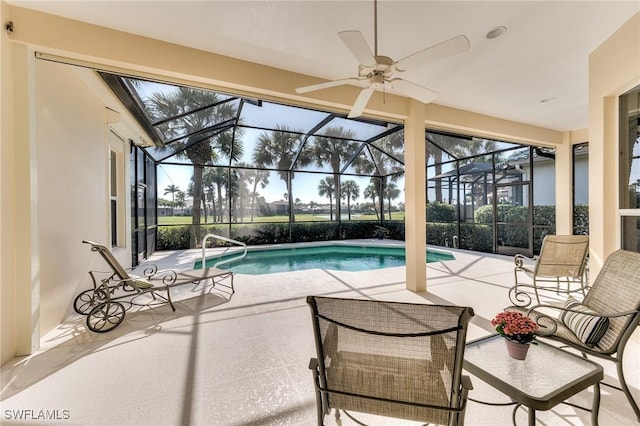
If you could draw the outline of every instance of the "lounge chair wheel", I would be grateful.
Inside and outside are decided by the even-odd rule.
[[[102,333],[110,331],[115,328],[124,320],[125,312],[124,306],[118,302],[104,302],[94,307],[87,316],[86,323],[88,328],[93,332]]]
[[[90,289],[82,292],[75,298],[74,303],[74,309],[77,313],[82,315],[86,315],[98,304],[103,302],[107,300],[106,293],[101,289],[96,290]]]

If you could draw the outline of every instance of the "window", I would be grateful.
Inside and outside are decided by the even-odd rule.
[[[620,162],[619,171],[619,198],[621,218],[621,245],[623,249],[640,252],[640,108],[640,86],[623,95],[620,99],[620,135],[619,140]]]
[[[111,247],[125,247],[125,219],[124,176],[124,141],[114,133],[110,131],[109,169],[109,193],[110,215],[110,225]]]

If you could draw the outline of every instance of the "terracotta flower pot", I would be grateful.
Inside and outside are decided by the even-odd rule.
[[[505,341],[509,355],[513,358],[517,360],[525,360],[530,344],[528,343],[524,344],[505,339]]]

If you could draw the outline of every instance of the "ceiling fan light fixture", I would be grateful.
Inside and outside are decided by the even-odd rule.
[[[345,30],[337,34],[347,48],[358,61],[358,73],[356,77],[337,80],[296,88],[296,93],[303,93],[348,84],[358,86],[362,88],[348,116],[350,118],[358,117],[362,114],[374,91],[379,90],[384,94],[388,91],[396,95],[412,98],[424,103],[430,103],[438,96],[437,92],[426,87],[395,76],[409,69],[418,67],[463,53],[470,49],[469,39],[464,35],[459,35],[414,53],[402,59],[395,61],[389,57],[378,54],[377,32],[377,0],[374,0],[374,49],[372,50],[359,30]]]
[[[506,32],[507,28],[504,26],[499,26],[492,29],[488,32],[487,31],[486,38],[489,39],[494,39],[498,38],[504,34]]]

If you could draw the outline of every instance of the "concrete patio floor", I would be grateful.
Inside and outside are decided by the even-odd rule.
[[[453,261],[431,263],[427,265],[428,292],[416,294],[405,289],[405,267],[358,272],[311,270],[253,276],[236,274],[234,295],[228,301],[215,291],[208,293],[200,287],[183,286],[175,293],[176,313],[165,305],[128,311],[124,323],[110,333],[98,334],[86,330],[83,317],[74,313],[60,326],[42,338],[42,348],[31,356],[17,358],[2,366],[1,424],[124,425],[315,425],[316,419],[314,390],[308,362],[315,354],[310,313],[305,301],[306,295],[317,295],[470,306],[476,311],[468,336],[469,340],[493,333],[490,318],[509,304],[508,289],[513,283],[513,261],[511,257],[452,250],[457,258]],[[622,393],[603,386],[599,425],[634,425],[638,422]],[[511,425],[512,409],[469,402],[465,420],[468,425]],[[546,412],[538,412],[538,423],[544,425],[590,425],[590,414],[568,405],[559,405]],[[625,355],[625,371],[634,396],[640,401],[640,332],[635,331]],[[200,251],[156,252],[149,261],[164,267],[190,268]],[[492,402],[507,402],[508,398],[471,375],[474,387],[470,398]],[[600,361],[605,368],[605,382],[618,384],[613,362]],[[571,399],[573,403],[590,407],[592,392],[590,388]],[[356,415],[369,424],[417,424]],[[522,409],[517,412],[517,424],[526,424],[527,413]],[[16,418],[20,416],[36,417],[40,415],[53,416],[54,420]],[[356,424],[342,415],[343,425]],[[327,417],[326,425],[336,424],[332,417]]]

